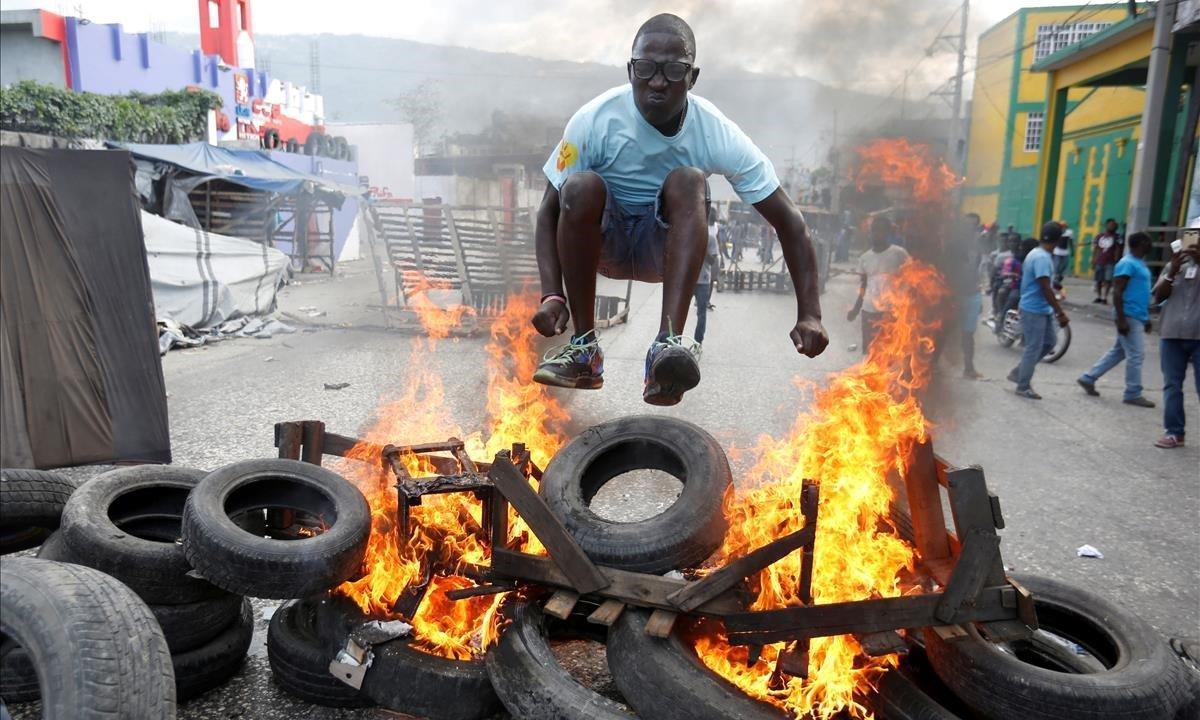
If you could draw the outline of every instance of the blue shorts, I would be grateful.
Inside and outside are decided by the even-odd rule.
[[[666,241],[669,224],[662,209],[662,188],[658,192],[654,203],[647,205],[624,205],[617,201],[605,182],[606,204],[601,227],[603,239],[598,272],[606,277],[619,280],[628,279],[646,282],[663,282]],[[706,180],[705,187],[706,210],[710,201],[710,189]]]

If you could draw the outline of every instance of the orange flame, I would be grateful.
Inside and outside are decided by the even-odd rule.
[[[820,483],[820,503],[814,553],[812,595],[817,604],[897,596],[905,592],[898,579],[902,571],[913,566],[913,549],[896,535],[887,518],[894,494],[886,479],[891,471],[903,471],[905,452],[915,442],[924,441],[929,425],[914,394],[928,383],[935,334],[940,326],[938,305],[946,296],[945,283],[934,267],[912,260],[899,271],[880,299],[889,310],[865,360],[832,377],[815,392],[811,409],[798,417],[784,439],[761,438],[750,476],[758,482],[726,503],[731,529],[716,560],[723,563],[802,527],[801,490],[805,478]],[[827,720],[846,710],[852,717],[871,717],[860,700],[887,668],[896,664],[895,656],[868,658],[851,636],[813,638],[810,647],[808,679],[790,677],[778,686],[770,687],[771,673],[784,645],[767,646],[755,666],[747,666],[747,648],[728,646],[721,637],[700,636],[694,645],[703,663],[752,696],[772,703],[797,715]],[[858,185],[878,184],[890,191],[911,191],[910,219],[927,232],[916,240],[935,246],[949,211],[949,191],[958,183],[952,172],[934,159],[928,148],[900,140],[876,140],[859,149]],[[800,605],[800,553],[793,553],[760,573],[760,593],[752,609],[769,609]]]
[[[366,614],[388,616],[410,586],[419,586],[430,566],[452,572],[468,564],[485,564],[487,556],[479,502],[467,493],[449,493],[423,497],[423,504],[411,507],[410,536],[401,546],[396,533],[398,498],[392,475],[381,468],[378,454],[371,446],[425,442],[464,436],[447,411],[442,380],[432,367],[437,340],[444,337],[470,313],[442,309],[426,297],[410,304],[430,336],[416,341],[406,364],[408,382],[398,398],[379,409],[378,417],[349,456],[366,462],[349,464],[350,477],[365,492],[372,510],[372,526],[362,578],[342,584],[336,591],[353,599]],[[503,313],[493,323],[487,351],[488,386],[486,436],[466,437],[467,448],[475,459],[490,459],[494,452],[524,441],[535,463],[544,464],[566,440],[554,427],[566,420],[566,414],[543,386],[521,383],[533,373],[534,335],[528,323],[537,299],[526,293],[510,299]],[[473,581],[457,575],[433,575],[412,620],[415,646],[431,653],[460,660],[480,655],[496,637],[496,612],[503,595],[482,596],[459,601],[446,599],[445,591],[472,586]],[[540,545],[522,522],[510,522],[510,536],[523,551],[539,552]],[[399,458],[413,478],[434,474],[430,463],[415,454]]]

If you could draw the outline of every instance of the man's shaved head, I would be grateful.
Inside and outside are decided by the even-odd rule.
[[[688,57],[694,61],[696,54],[696,44],[693,32],[688,23],[678,16],[668,13],[664,13],[654,16],[647,20],[638,30],[633,41],[633,46],[636,47],[639,39],[644,35],[657,34],[664,34],[679,37],[683,41]]]

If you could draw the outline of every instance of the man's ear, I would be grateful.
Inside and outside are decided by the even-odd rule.
[[[691,77],[688,88],[692,89],[695,85],[698,79],[701,70],[697,67],[693,67],[691,71]]]

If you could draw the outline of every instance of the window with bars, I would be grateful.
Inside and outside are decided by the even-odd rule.
[[[1039,25],[1036,33],[1035,62],[1040,60],[1064,48],[1079,42],[1096,33],[1110,26],[1111,22],[1078,22],[1067,24],[1047,24]]]
[[[1027,113],[1024,139],[1024,152],[1036,152],[1040,151],[1043,131],[1044,119],[1044,112],[1037,111]]]

